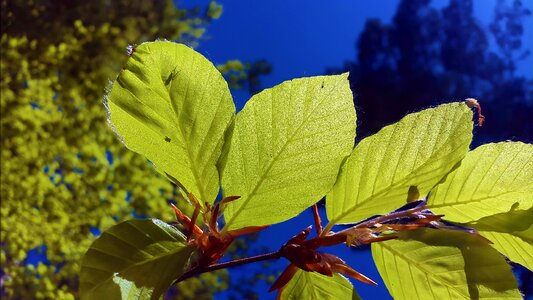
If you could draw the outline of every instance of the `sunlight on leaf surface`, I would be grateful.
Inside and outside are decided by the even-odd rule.
[[[494,243],[493,247],[511,260],[533,270],[533,206],[527,210],[520,210],[518,209],[485,217],[474,222],[466,223],[466,226],[476,229],[480,234]]]
[[[458,168],[448,175],[446,181],[433,189],[428,199],[428,207],[436,213],[445,214],[447,219],[457,222],[471,222],[495,214],[508,212],[514,210],[526,210],[533,207],[533,145],[519,142],[503,142],[483,145],[468,153]]]
[[[362,140],[356,147],[343,166],[338,179],[332,191],[328,194],[326,204],[327,214],[331,223],[352,223],[373,215],[387,213],[405,204],[411,187],[415,185],[423,198],[467,153],[472,137],[472,111],[463,103],[450,103],[408,115],[398,122],[383,128],[376,134]]]
[[[159,220],[154,219],[150,220],[130,220],[114,226],[105,231],[90,247],[81,262],[80,286],[81,299],[158,299],[166,290],[175,279],[182,275],[187,267],[194,248],[186,246],[184,236],[175,228]]]
[[[284,288],[281,293],[281,299],[293,300],[300,299],[318,300],[327,299],[333,300],[342,299],[348,299],[359,300],[361,299],[348,279],[339,274],[335,274],[331,277],[326,276],[315,272],[307,272],[299,269],[294,276]]]
[[[219,175],[216,167],[221,151],[224,133],[234,117],[235,109],[227,84],[215,66],[204,57],[185,45],[162,41],[141,44],[137,47],[116,80],[107,99],[107,104],[111,126],[128,148],[147,157],[163,175],[168,174],[180,182],[175,182],[201,199],[200,203],[213,202],[219,190]]]
[[[508,233],[502,233],[490,231],[479,231],[480,234],[494,243],[493,247],[512,261],[518,263],[531,270],[533,270],[533,239],[525,239],[520,237],[526,234],[526,232]],[[533,231],[533,226],[529,231],[529,232]]]
[[[522,299],[510,266],[500,254],[488,244],[474,235],[465,232],[423,229],[418,231],[402,232],[399,239],[372,244],[372,254],[378,269],[391,295],[396,299],[499,299]]]
[[[228,230],[254,225],[266,225],[284,221],[295,216],[320,199],[330,190],[335,181],[342,161],[352,151],[355,135],[356,117],[352,93],[349,87],[348,73],[340,75],[311,77],[291,80],[253,96],[235,119],[235,124],[227,150],[227,154],[221,162],[222,184],[224,196],[239,195],[243,198],[228,204],[224,214]]]

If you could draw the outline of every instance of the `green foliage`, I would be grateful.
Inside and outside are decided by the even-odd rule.
[[[334,183],[342,160],[348,155],[352,147],[355,134],[355,112],[346,74],[335,76],[322,76],[298,79],[286,82],[253,96],[235,119],[234,127],[229,134],[230,138],[226,156],[222,162],[222,188],[225,196],[236,195],[242,196],[240,200],[229,203],[225,213],[226,226],[230,229],[279,223],[295,216],[323,197]]]
[[[273,67],[265,60],[260,60],[253,62],[248,62],[244,63],[238,60],[228,60],[226,63],[217,65],[217,69],[222,73],[227,81],[230,88],[240,89],[247,88],[251,94],[256,94],[262,90],[261,84],[259,78],[262,75],[269,74]]]
[[[531,145],[512,143],[489,145],[468,152],[472,136],[472,106],[479,108],[475,99],[464,103],[450,103],[408,115],[398,122],[363,140],[353,149],[356,116],[346,74],[303,78],[285,82],[252,97],[242,111],[233,119],[233,107],[227,103],[227,87],[211,65],[200,55],[182,45],[159,41],[138,46],[114,84],[108,101],[112,124],[129,147],[144,154],[185,191],[188,199],[196,205],[192,220],[177,208],[175,213],[185,232],[191,252],[178,257],[176,280],[181,281],[205,272],[243,263],[244,260],[215,265],[234,238],[295,216],[330,192],[326,202],[329,224],[322,231],[317,210],[315,216],[318,236],[308,239],[312,227],[303,230],[288,241],[276,252],[248,259],[249,262],[284,257],[292,263],[274,283],[273,289],[282,289],[282,298],[305,295],[312,299],[358,297],[341,273],[371,284],[375,282],[350,267],[337,256],[316,250],[320,247],[344,243],[349,246],[371,243],[376,264],[391,294],[398,299],[425,298],[429,293],[434,298],[521,298],[516,281],[506,260],[482,235],[496,239],[496,248],[506,255],[521,262],[527,261],[532,238]],[[135,233],[111,229],[92,245],[84,260],[92,265],[106,265],[106,274],[122,274],[123,266],[109,263],[109,256],[123,254],[125,262],[138,256],[121,252],[121,239],[135,244]],[[212,206],[209,192],[197,202],[194,192],[202,193],[202,185],[212,182],[218,173],[225,198]],[[450,221],[461,222],[478,229],[480,233],[442,221],[440,216],[423,209],[429,193],[429,208],[445,212]],[[373,215],[377,215],[337,233],[330,231],[335,224],[356,222]],[[169,264],[151,265],[149,273],[166,274]],[[472,210],[466,219],[452,208],[460,204],[462,211]],[[220,231],[217,221],[223,212],[226,226]],[[171,282],[168,275],[157,288],[159,292]],[[128,277],[128,287],[144,280]],[[206,172],[204,166],[213,166],[217,162],[218,170]],[[107,255],[95,255],[94,249],[102,249]],[[190,268],[185,266],[189,256],[194,258]],[[501,195],[508,196],[507,200],[493,202]],[[148,295],[132,294],[135,298],[146,299]],[[216,183],[205,190],[216,190],[220,183]],[[181,151],[178,146],[198,152]],[[205,107],[205,112],[199,113],[199,106]],[[110,231],[116,238],[108,238]]]
[[[504,142],[495,144],[488,144],[481,146],[470,152],[461,163],[460,167],[450,174],[445,182],[434,189],[428,199],[428,206],[436,212],[445,214],[448,218],[458,222],[470,222],[499,213],[503,213],[518,210],[526,210],[533,207],[533,145],[516,142]]]
[[[518,263],[531,270],[533,270],[533,237],[532,232],[533,227],[530,226],[528,232],[521,232],[505,233],[493,231],[480,231],[481,235],[493,242],[493,247],[512,261]]]
[[[154,164],[160,173],[170,175],[170,178],[179,178],[179,182],[174,182],[187,191],[200,197],[200,203],[208,202],[213,203],[219,189],[219,177],[216,165],[221,152],[223,136],[235,113],[235,109],[230,92],[223,77],[209,61],[199,54],[186,46],[167,42],[144,43],[134,49],[131,57],[121,72],[108,97],[107,105],[112,126],[122,140],[131,150],[141,153]]]
[[[211,1],[207,9],[207,16],[208,16],[214,19],[218,19],[221,15],[223,11],[223,6],[216,3],[216,1]]]
[[[377,267],[394,299],[513,299],[522,299],[510,267],[499,253],[479,237],[463,232],[438,231],[430,229],[400,234],[400,239],[372,244],[372,254]]]
[[[2,284],[0,294],[13,299],[72,299],[78,296],[80,259],[95,237],[91,232],[91,228],[105,229],[134,215],[148,215],[166,220],[172,217],[167,201],[177,201],[185,211],[192,211],[191,207],[178,200],[178,189],[164,177],[154,175],[153,168],[143,157],[125,149],[108,128],[105,110],[102,104],[103,87],[120,69],[126,58],[124,54],[127,45],[161,37],[179,40],[194,45],[210,21],[220,13],[220,6],[210,8],[210,17],[199,10],[176,9],[172,1],[54,1],[40,0],[34,1],[1,1],[1,106],[1,158],[0,208]],[[226,286],[219,273],[209,273],[198,279],[192,279],[181,284],[188,292],[172,296],[181,299],[195,299],[196,295],[209,299],[212,293]],[[48,263],[26,264],[28,250],[46,244]]]
[[[132,220],[123,222],[110,228],[92,244],[81,262],[80,292],[83,299],[103,299],[107,298],[116,299],[136,299],[143,298],[158,299],[167,289],[173,281],[184,273],[189,262],[189,258],[194,249],[186,245],[185,237],[175,228],[157,219],[150,220]]]
[[[493,242],[493,247],[513,261],[521,264],[533,271],[533,206],[529,209],[525,210],[513,209],[507,212],[493,215],[465,224],[478,230],[480,234]],[[524,199],[531,202],[531,195],[526,195]]]
[[[533,270],[533,145],[516,142],[503,142],[483,145],[468,153],[459,168],[450,173],[445,182],[434,189],[428,199],[428,204],[433,211],[443,213],[452,220],[464,223],[468,226],[479,230],[480,234],[494,242],[494,247],[509,258]]]
[[[472,113],[464,103],[450,103],[408,115],[398,122],[384,128],[374,135],[364,139],[357,145],[343,167],[334,188],[328,195],[326,203],[328,217],[332,223],[352,223],[373,215],[386,213],[406,203],[408,192],[411,186],[415,186],[423,197],[465,156],[472,138]]]
[[[323,275],[311,272],[306,272],[302,270],[298,270],[292,280],[282,290],[280,299],[293,299],[326,300],[347,299],[357,300],[361,299],[353,287],[349,280],[342,276],[343,275],[336,274],[332,277],[328,277]]]

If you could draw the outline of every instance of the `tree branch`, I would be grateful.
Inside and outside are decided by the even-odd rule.
[[[222,263],[212,265],[204,267],[197,267],[190,270],[185,273],[179,278],[174,282],[174,284],[178,283],[187,279],[206,272],[216,271],[216,270],[228,268],[246,264],[262,261],[275,259],[279,259],[281,256],[279,249],[278,251],[260,255],[244,258]]]

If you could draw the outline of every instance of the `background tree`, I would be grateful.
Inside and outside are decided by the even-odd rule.
[[[471,97],[480,98],[487,121],[483,127],[478,127],[474,136],[474,146],[484,143],[507,140],[533,141],[533,80],[516,73],[521,60],[531,53],[522,46],[524,19],[532,13],[524,8],[520,0],[512,1],[499,0],[495,6],[493,19],[487,28],[473,15],[473,4],[471,0],[450,0],[449,4],[440,9],[433,6],[430,0],[402,0],[398,7],[391,24],[385,24],[376,19],[369,19],[356,43],[357,57],[355,61],[346,62],[342,69],[328,69],[327,73],[351,72],[350,77],[351,86],[358,109],[358,140],[377,132],[382,127],[398,120],[407,113],[453,99],[458,100]],[[521,290],[527,295],[531,294],[532,273],[523,268],[515,268]]]
[[[495,7],[494,18],[487,30],[474,16],[472,1],[452,0],[442,10],[433,6],[430,0],[401,1],[391,24],[385,24],[376,19],[369,19],[356,44],[357,56],[356,61],[346,62],[342,70],[332,69],[328,73],[351,71],[350,79],[360,114],[358,132],[358,140],[373,133],[383,126],[399,119],[408,112],[453,99],[473,97],[481,99],[487,120],[486,125],[478,129],[475,144],[509,139],[527,141],[532,141],[533,103],[532,80],[517,74],[517,65],[529,52],[522,48],[523,19],[532,13],[524,8],[520,0],[510,3],[500,0]]]
[[[90,244],[102,230],[125,219],[147,215],[168,220],[174,219],[167,202],[178,202],[185,211],[192,209],[177,199],[177,190],[168,180],[158,176],[146,159],[126,149],[108,127],[102,97],[107,81],[113,78],[126,59],[125,50],[127,45],[162,38],[177,40],[195,46],[204,33],[206,25],[221,14],[223,7],[212,1],[207,8],[177,9],[171,1],[162,0],[154,1],[3,1],[1,3],[1,117],[1,191],[0,295],[15,299],[71,299],[77,296],[80,258]],[[222,273],[204,275],[186,283],[188,294],[169,292],[168,298],[193,299],[210,299],[213,293],[227,287],[227,276]],[[241,69],[241,82],[246,82],[248,72],[254,64],[244,63]]]

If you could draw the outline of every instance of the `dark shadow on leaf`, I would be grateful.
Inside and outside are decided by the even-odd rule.
[[[526,210],[511,210],[508,212],[496,214],[482,218],[476,221],[464,225],[474,228],[479,231],[489,231],[512,234],[517,236],[529,243],[533,243],[533,206]]]

